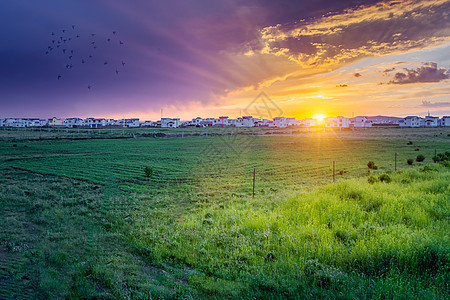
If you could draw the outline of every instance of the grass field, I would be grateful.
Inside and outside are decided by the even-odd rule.
[[[267,130],[212,129],[170,130],[139,129],[122,132],[87,132],[81,137],[76,129],[58,132],[0,130],[1,218],[4,222],[0,234],[0,299],[18,296],[59,298],[92,296],[106,298],[245,297],[390,298],[394,297],[445,298],[449,293],[449,191],[450,173],[448,168],[431,162],[436,149],[438,153],[450,150],[450,129],[377,129],[348,131]],[[252,179],[254,169],[256,173],[255,197],[252,198]],[[336,183],[332,184],[332,162],[336,164]],[[149,178],[145,176],[144,167],[153,168],[154,174]],[[367,161],[373,161],[378,169],[369,171]],[[378,182],[379,176],[389,177],[391,182]],[[425,157],[425,162],[415,162],[419,153]],[[396,152],[398,172],[393,172]],[[415,160],[410,167],[406,159]],[[370,185],[368,175],[375,182]]]

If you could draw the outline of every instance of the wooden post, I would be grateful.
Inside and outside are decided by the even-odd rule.
[[[397,152],[395,152],[395,164],[394,169],[396,172],[397,168]]]
[[[335,161],[333,161],[333,182],[335,182]]]
[[[255,182],[256,168],[254,168],[253,177],[253,187],[252,198],[254,198],[255,192]]]
[[[206,138],[208,135],[208,129],[206,129]]]

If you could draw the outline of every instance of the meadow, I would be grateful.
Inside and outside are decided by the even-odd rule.
[[[448,165],[433,164],[433,155],[450,150],[450,130],[445,128],[429,129],[374,128],[366,130],[332,131],[297,129],[247,129],[204,128],[200,129],[155,129],[80,131],[73,129],[56,131],[0,130],[1,217],[4,221],[0,233],[0,298],[29,297],[175,298],[232,297],[299,298],[445,298],[449,293],[449,190],[450,174]],[[368,161],[373,161],[377,168],[368,169]],[[424,155],[424,162],[416,162],[417,155]],[[253,198],[253,171],[256,175]],[[153,171],[146,177],[145,167]]]

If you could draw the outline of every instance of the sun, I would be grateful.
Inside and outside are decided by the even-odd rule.
[[[311,118],[315,119],[320,122],[323,122],[326,117],[326,115],[321,113],[317,113],[319,114],[316,114]]]

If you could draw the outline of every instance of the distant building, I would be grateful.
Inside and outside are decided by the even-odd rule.
[[[421,118],[417,116],[409,116],[405,118],[404,119],[399,121],[400,128],[401,127],[420,127],[421,125]]]
[[[161,121],[161,128],[177,128],[181,126],[181,123],[179,118],[162,118]]]
[[[54,118],[48,120],[48,125],[52,127],[62,127],[65,125],[63,124],[64,120],[63,119],[59,119],[55,117],[52,117]]]
[[[443,116],[441,120],[440,121],[440,126],[446,127],[450,127],[450,116]]]
[[[424,127],[438,127],[439,123],[439,119],[440,118],[431,116],[427,116],[422,120],[421,125]]]
[[[367,119],[367,117],[363,116],[356,116],[358,117],[351,118],[350,121],[350,126],[352,126],[356,128],[363,128],[372,127],[373,122]]]
[[[77,118],[76,117],[72,118],[68,118],[64,119],[63,123],[65,127],[71,128],[83,126],[84,122],[81,118]]]
[[[132,118],[130,119],[121,119],[117,121],[117,125],[123,127],[140,127],[139,118]]]
[[[350,121],[349,119],[342,116],[337,116],[339,117],[331,117],[327,118],[325,122],[325,126],[331,128],[348,128],[350,125]]]

